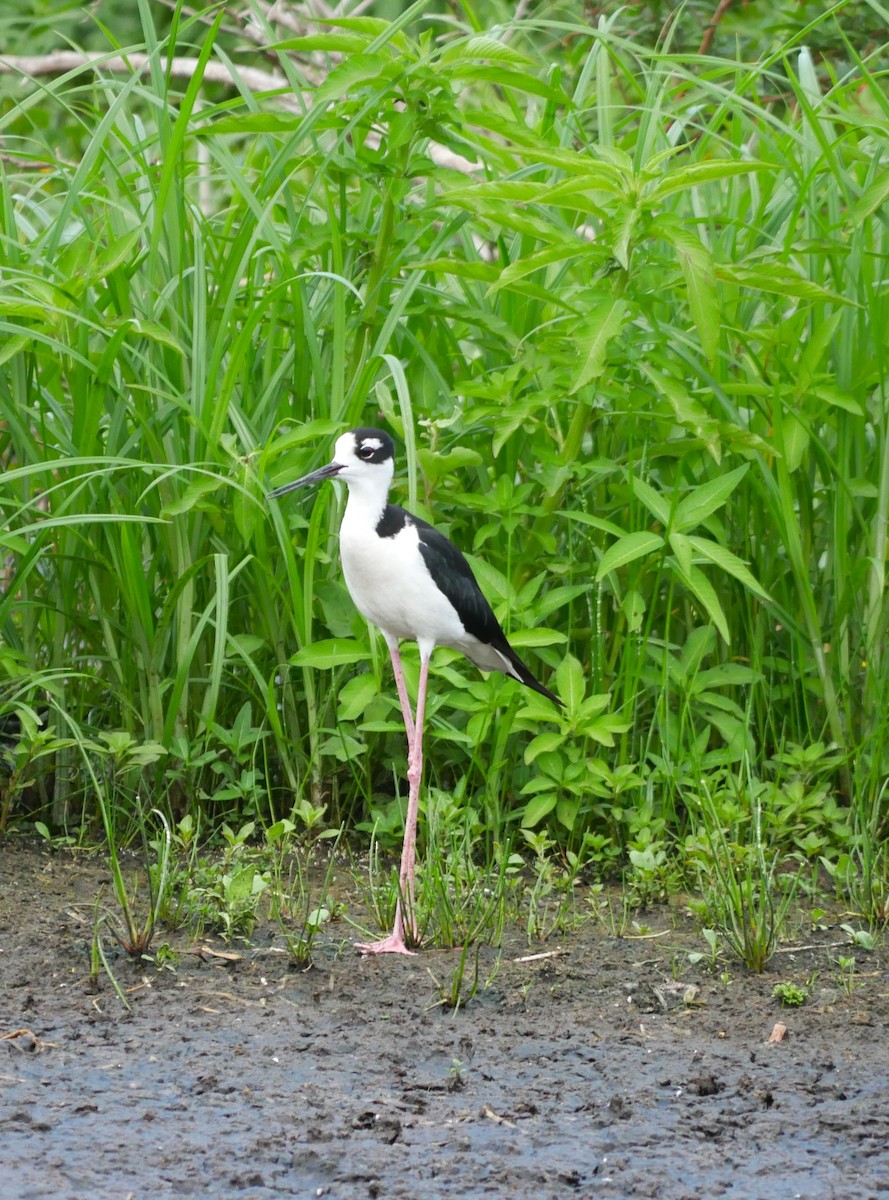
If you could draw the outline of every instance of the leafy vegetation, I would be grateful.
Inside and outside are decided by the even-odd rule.
[[[575,4],[378,4],[377,15],[270,26],[265,7],[171,8],[109,4],[100,26],[79,9],[5,17],[0,99],[0,490],[3,591],[0,600],[0,824],[24,819],[76,839],[132,837],[145,806],[211,830],[291,826],[310,840],[346,827],[388,849],[402,834],[406,746],[382,642],[353,611],[336,563],[337,494],[267,505],[267,488],[324,460],[335,434],[359,423],[386,423],[403,443],[400,498],[462,545],[512,639],[565,701],[564,712],[439,650],[429,702],[428,796],[446,797],[461,861],[496,875],[512,848],[627,878],[640,903],[671,893],[707,867],[761,913],[775,912],[776,865],[792,855],[816,874],[823,864],[873,928],[887,921],[887,529],[889,502],[886,12],[877,2],[718,7],[709,4],[604,6],[580,18]],[[430,904],[457,940],[499,916],[469,906],[470,866]],[[222,914],[248,878],[236,871],[215,898]]]

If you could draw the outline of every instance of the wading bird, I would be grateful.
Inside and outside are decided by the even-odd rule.
[[[348,499],[340,529],[340,554],[347,588],[359,612],[380,630],[388,646],[407,736],[409,797],[400,869],[400,892],[392,934],[378,942],[357,945],[362,952],[411,954],[405,942],[404,900],[408,909],[407,928],[412,937],[417,936],[412,919],[416,840],[426,690],[430,657],[437,644],[459,651],[484,671],[500,671],[561,705],[561,701],[537,681],[512,648],[464,557],[454,544],[426,522],[387,501],[394,470],[394,444],[387,432],[374,428],[360,428],[342,435],[335,443],[333,460],[326,466],[271,491],[268,498],[277,498],[295,489],[338,477],[348,485]],[[398,647],[401,638],[418,642],[420,671],[415,717],[411,710]]]

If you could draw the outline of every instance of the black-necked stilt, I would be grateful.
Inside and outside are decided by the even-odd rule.
[[[454,544],[426,522],[387,501],[394,470],[394,444],[387,432],[373,428],[362,428],[343,434],[335,444],[333,460],[326,466],[268,493],[273,499],[299,488],[337,477],[348,484],[348,500],[340,529],[340,554],[347,587],[358,610],[381,631],[389,649],[408,740],[409,756],[409,798],[400,871],[400,892],[412,909],[425,699],[430,656],[437,645],[457,649],[483,670],[505,673],[561,705],[557,697],[537,681],[512,648],[464,557]],[[416,640],[420,655],[420,674],[415,718],[408,698],[398,647],[400,639]],[[411,953],[406,946],[403,907],[399,899],[392,934],[380,941],[358,946],[365,953]]]

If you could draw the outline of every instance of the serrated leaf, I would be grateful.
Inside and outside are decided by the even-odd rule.
[[[595,577],[597,582],[611,572],[620,568],[637,559],[655,552],[665,544],[662,535],[648,531],[640,531],[628,534],[621,538],[607,550],[599,564]]]
[[[571,395],[604,372],[608,344],[620,331],[628,304],[624,300],[617,298],[605,301],[595,307],[584,322],[584,328],[577,336],[578,350],[583,363],[569,390]]]
[[[764,600],[770,602],[772,598],[757,581],[743,561],[732,552],[715,542],[691,534],[688,539],[695,551],[723,570],[737,579],[752,592]]]
[[[522,68],[532,66],[532,60],[504,42],[488,35],[474,35],[465,39],[454,41],[447,45],[440,55],[439,62],[443,64],[451,64],[455,62],[474,61],[484,59],[496,62],[502,62]]]
[[[673,246],[684,279],[690,312],[706,356],[711,361],[716,357],[719,342],[720,324],[715,267],[709,251],[695,234],[683,228],[676,222],[655,218],[650,225]]]
[[[647,194],[646,199],[652,201],[658,201],[674,193],[707,183],[759,171],[778,170],[777,165],[761,161],[751,160],[709,160],[678,167],[668,172]]]
[[[829,290],[803,276],[789,265],[773,263],[751,264],[729,264],[721,263],[715,266],[716,277],[721,280],[757,290],[808,300],[829,300],[846,305],[853,303],[850,298]]]
[[[587,244],[578,239],[568,243],[548,246],[544,249],[514,261],[504,268],[488,290],[489,296],[504,287],[508,287],[536,271],[552,264],[588,254],[592,248]],[[595,248],[597,255],[602,253],[599,248]]]

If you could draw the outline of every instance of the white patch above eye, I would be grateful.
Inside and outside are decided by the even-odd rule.
[[[382,446],[382,441],[377,438],[364,438],[361,442],[361,449],[370,448],[374,450],[379,450]]]

